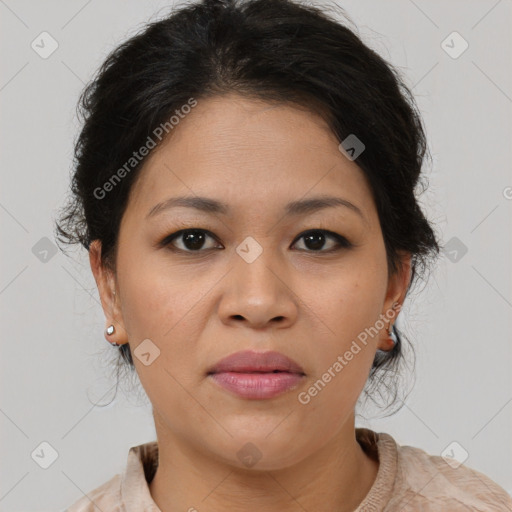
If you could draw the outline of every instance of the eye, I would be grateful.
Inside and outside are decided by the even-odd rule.
[[[328,253],[336,251],[342,248],[349,248],[353,246],[346,238],[336,233],[327,230],[319,229],[310,230],[301,234],[296,240],[304,239],[304,243],[309,250],[308,252],[321,252]],[[335,241],[334,247],[327,250],[321,250],[328,238]]]
[[[213,234],[208,230],[196,228],[190,229],[182,229],[166,237],[160,242],[159,246],[164,247],[169,247],[171,250],[179,252],[203,252],[202,249],[209,250],[219,248],[216,244],[205,248],[205,242],[208,238],[216,240]],[[303,233],[296,238],[292,246],[299,240],[304,239],[305,249],[298,249],[307,252],[320,252],[327,253],[334,252],[343,248],[349,248],[353,246],[346,238],[336,233],[327,230],[319,229],[312,229]],[[329,239],[334,242],[329,250],[321,250]],[[180,242],[180,246],[175,242]]]
[[[209,231],[202,229],[185,229],[176,232],[166,237],[160,244],[162,246],[166,246],[173,245],[172,250],[187,252],[200,252],[204,245],[206,238],[216,239]],[[182,247],[177,247],[172,243],[176,240],[182,242]],[[216,247],[207,247],[208,250]]]

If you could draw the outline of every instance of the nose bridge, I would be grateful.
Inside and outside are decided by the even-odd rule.
[[[237,285],[246,291],[243,293],[255,293],[260,295],[277,294],[282,284],[278,274],[282,268],[278,263],[279,258],[274,248],[262,238],[256,239],[251,236],[247,236],[236,248],[234,258],[235,269],[237,276]],[[271,239],[267,236],[266,240],[267,242]]]
[[[289,320],[295,316],[295,302],[286,277],[283,273],[283,267],[280,263],[275,249],[261,243],[254,238],[248,237],[237,246],[233,255],[232,265],[224,295],[221,300],[220,313],[224,320],[236,318],[242,318],[251,324],[261,326],[272,320],[277,318],[282,322],[284,317]]]

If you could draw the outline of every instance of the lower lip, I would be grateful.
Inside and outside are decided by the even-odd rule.
[[[272,398],[297,387],[303,378],[302,374],[284,372],[274,373],[246,373],[224,372],[209,375],[213,380],[222,387],[243,398],[250,399],[267,399]]]

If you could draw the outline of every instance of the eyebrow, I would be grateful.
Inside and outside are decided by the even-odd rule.
[[[183,207],[192,208],[206,213],[228,215],[230,211],[229,205],[210,198],[195,196],[181,196],[167,199],[155,205],[148,213],[146,219],[153,217],[162,212],[177,207]],[[361,209],[349,201],[339,197],[324,195],[308,199],[299,200],[288,203],[285,207],[285,216],[303,215],[308,213],[312,213],[326,208],[339,207],[345,207],[356,213],[366,222],[366,219]]]

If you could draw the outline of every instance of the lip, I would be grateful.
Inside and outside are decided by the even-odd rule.
[[[265,372],[270,373],[276,370],[283,372],[298,374],[305,374],[303,368],[295,361],[281,353],[276,351],[258,352],[246,350],[231,354],[217,362],[208,372],[207,374],[228,372],[247,373]]]
[[[305,376],[304,370],[297,362],[278,352],[272,351],[264,352],[242,351],[233,354],[221,360],[208,371],[207,376],[218,385],[239,397],[247,399],[269,399],[296,388],[301,382]]]

